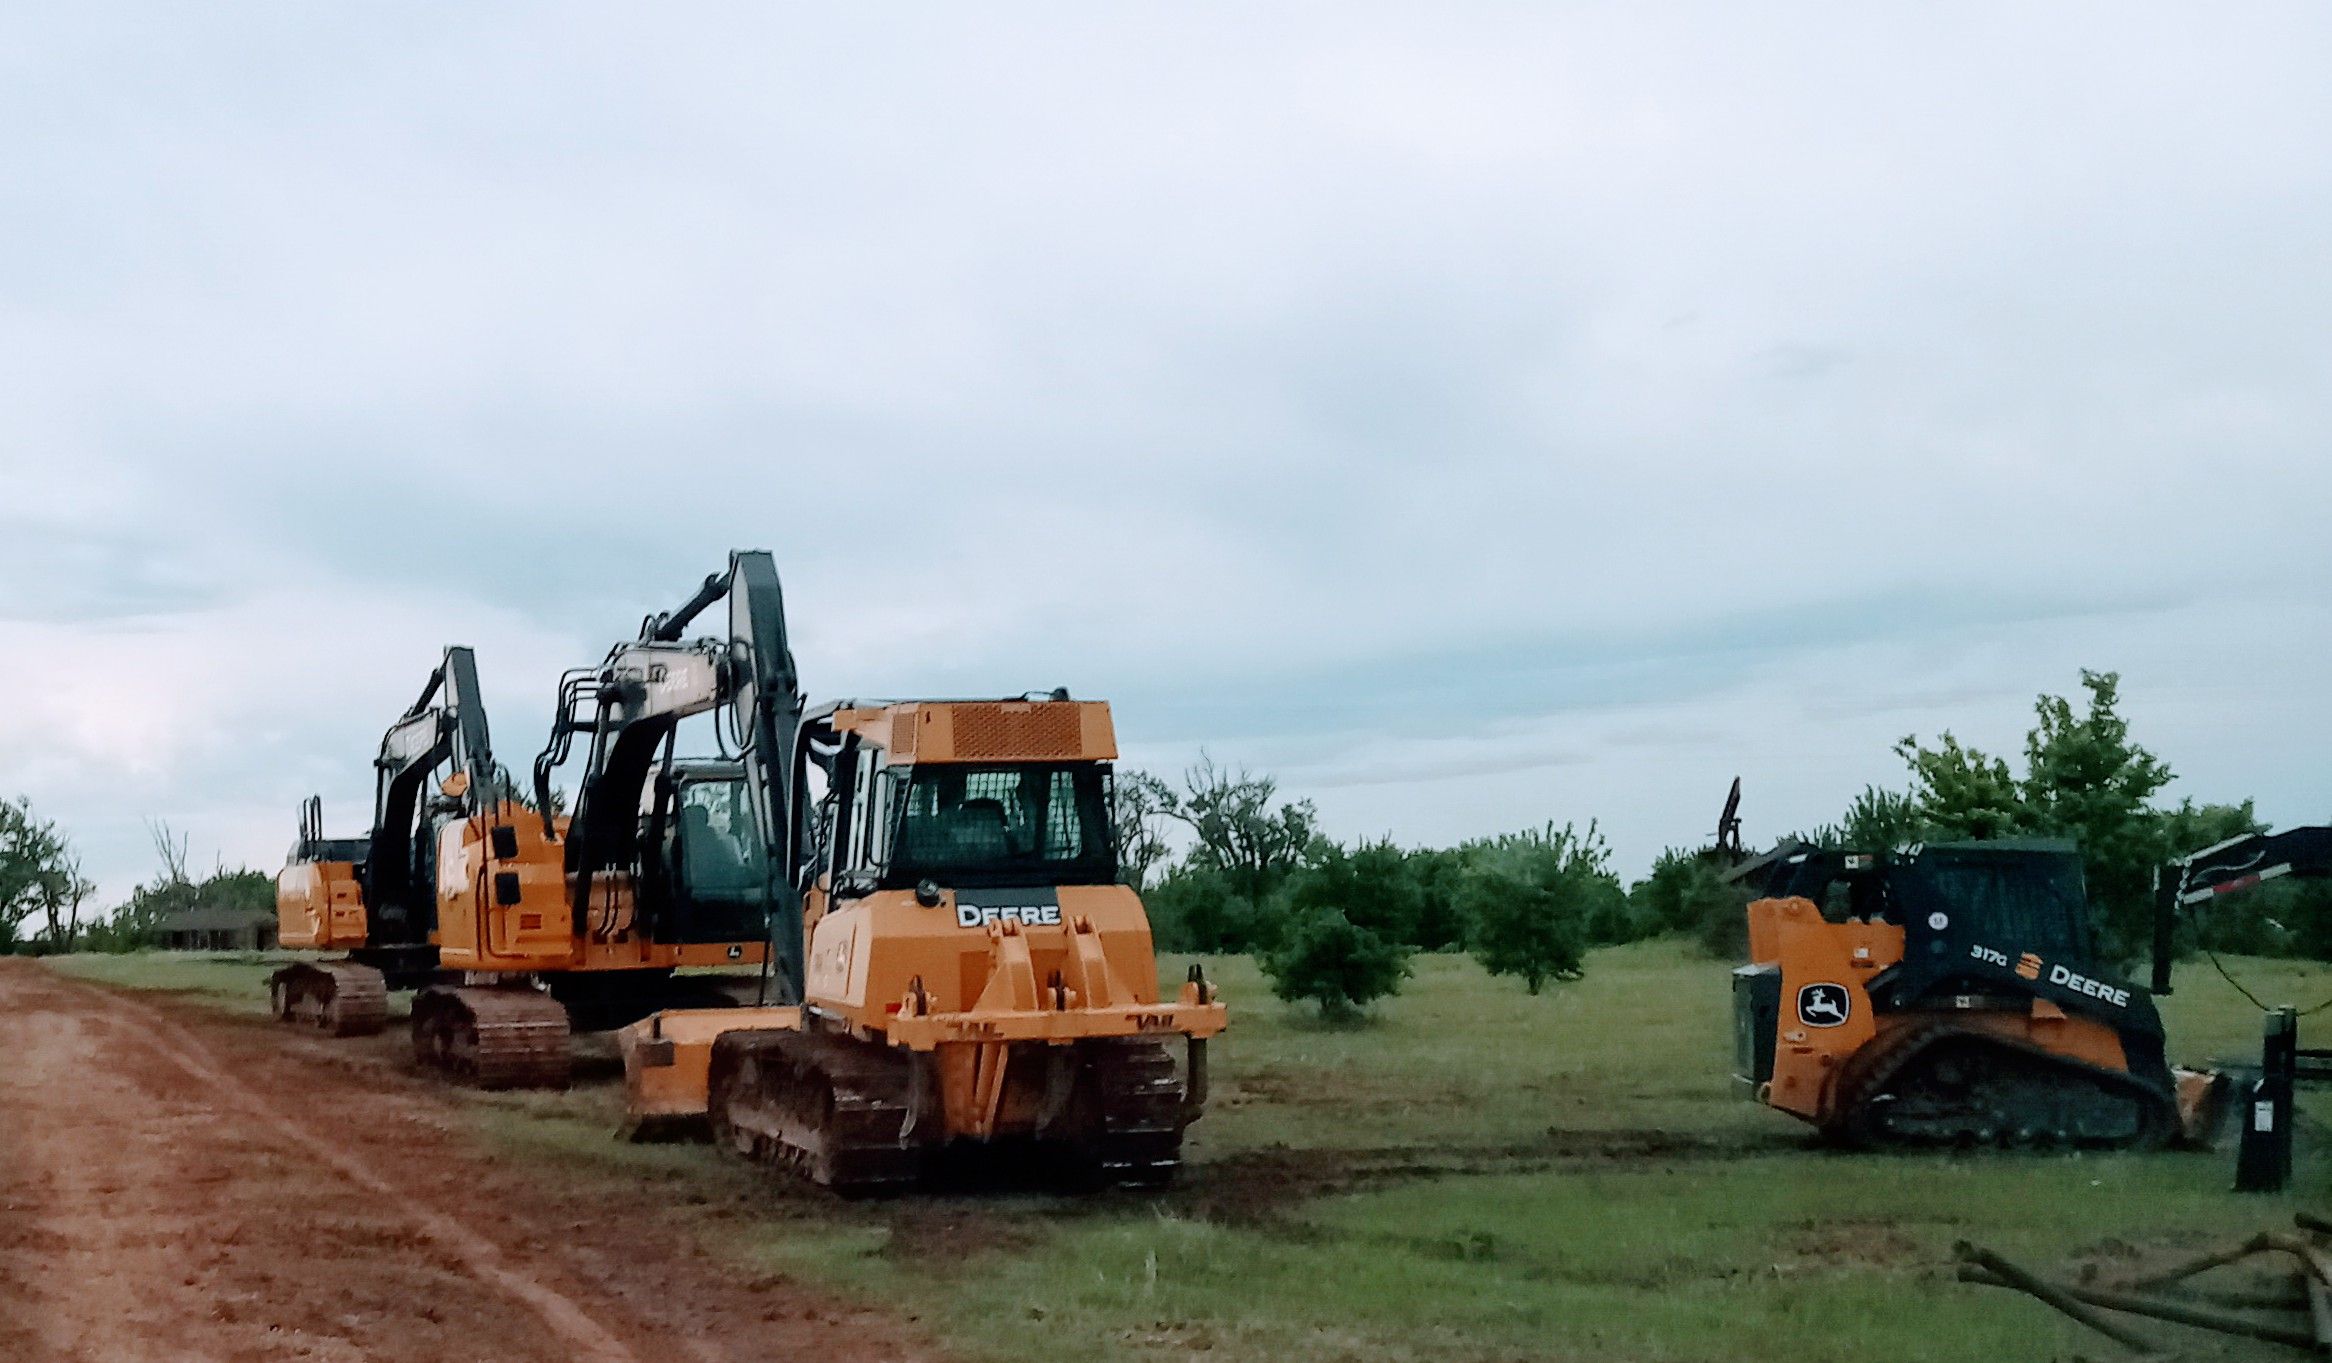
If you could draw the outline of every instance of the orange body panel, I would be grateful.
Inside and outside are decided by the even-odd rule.
[[[768,950],[762,941],[670,944],[648,941],[634,930],[633,899],[628,877],[604,874],[597,876],[583,934],[576,934],[562,842],[545,834],[540,816],[515,805],[504,805],[441,830],[438,859],[438,912],[435,939],[443,969],[482,973],[576,972],[760,964]],[[493,829],[509,829],[514,855],[494,856]],[[564,836],[566,819],[554,820],[553,835]]]
[[[1782,1006],[1771,1081],[1763,1097],[1771,1105],[1821,1125],[1834,1118],[1835,1082],[1840,1067],[1856,1052],[1895,1029],[1937,1016],[1923,1012],[1878,1014],[1867,995],[1868,980],[1902,958],[1904,936],[1899,926],[1855,920],[1828,923],[1810,900],[1759,900],[1748,907],[1752,962],[1780,965]],[[2120,1071],[2128,1066],[2119,1036],[2103,1023],[2069,1015],[2047,1000],[2035,999],[2029,1011],[1974,1010],[1945,1013],[1955,1025],[2011,1037],[2084,1062]],[[1848,999],[1843,1022],[1825,1026],[1809,1025],[1796,1010],[1801,988],[1821,984],[1843,985]]]
[[[1019,761],[1113,761],[1117,755],[1112,717],[1107,702],[1047,701],[914,702],[837,711],[834,727],[884,750],[892,763],[965,763]]]
[[[364,945],[368,924],[355,864],[347,861],[298,862],[287,866],[277,877],[278,942],[285,948],[321,950],[351,949]]]
[[[724,1031],[795,1025],[846,1032],[869,1043],[932,1057],[944,1136],[983,1139],[1037,1130],[1047,1062],[1078,1042],[1115,1038],[1206,1039],[1224,1030],[1228,1016],[1207,984],[1185,982],[1174,999],[1161,999],[1149,921],[1138,894],[1124,885],[1059,885],[1032,892],[1028,906],[961,906],[951,889],[926,906],[908,889],[879,890],[834,905],[823,883],[805,893],[804,1005],[801,1009],[666,1012],[672,1044],[655,1045],[656,1017],[627,1032],[627,1074],[634,1074],[634,1120],[693,1115],[706,1110],[706,1066],[713,1039]],[[1045,700],[915,702],[837,710],[833,726],[879,752],[884,764],[1105,762],[1117,755],[1107,703]],[[756,1016],[773,1012],[792,1014],[780,1023]]]
[[[961,915],[952,892],[926,907],[907,891],[880,891],[823,913],[822,895],[813,894],[806,991],[809,1009],[827,1023],[913,1052],[935,1053],[947,1136],[980,1139],[1031,1129],[1036,1119],[1043,1054],[1049,1047],[1095,1038],[1147,1036],[1207,1039],[1225,1028],[1226,1009],[1197,984],[1186,984],[1174,1001],[1160,1001],[1149,922],[1136,892],[1123,885],[1057,887],[1058,911],[1027,914],[1038,921],[998,920],[975,909]]]

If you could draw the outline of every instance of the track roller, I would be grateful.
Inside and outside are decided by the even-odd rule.
[[[317,1029],[332,1036],[372,1035],[384,1029],[387,1019],[387,984],[382,971],[345,961],[328,962],[298,962],[280,968],[269,977],[271,1008],[278,1020]]]
[[[523,987],[462,987],[432,986],[415,995],[412,1012],[412,1038],[417,1061],[467,1084],[487,1089],[564,1088],[570,1073],[569,1022],[565,1009],[548,995]]]

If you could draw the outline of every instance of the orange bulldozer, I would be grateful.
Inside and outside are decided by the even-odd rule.
[[[653,717],[718,710],[744,776],[754,834],[742,859],[764,888],[770,936],[761,1007],[664,1010],[622,1030],[631,1122],[641,1135],[707,1129],[722,1145],[842,1190],[911,1184],[950,1147],[1014,1145],[1082,1181],[1147,1185],[1170,1179],[1206,1095],[1206,1043],[1227,1021],[1213,987],[1195,967],[1171,998],[1162,997],[1148,920],[1138,893],[1119,882],[1110,793],[1116,739],[1108,705],[1051,694],[1004,699],[841,702],[809,708],[798,690],[775,569],[767,553],[739,553],[688,602],[610,656],[605,683],[633,698],[629,712],[599,726],[594,743],[616,752],[626,726],[659,722]],[[680,642],[688,620],[725,595],[731,624],[725,637]],[[689,872],[699,862],[684,826],[669,863]],[[657,874],[638,859],[601,868],[622,878]]]

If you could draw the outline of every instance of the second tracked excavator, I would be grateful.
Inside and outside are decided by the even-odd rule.
[[[1173,998],[1161,998],[1147,917],[1136,891],[1118,882],[1109,793],[1116,742],[1108,706],[1055,693],[1002,699],[839,702],[808,708],[797,686],[774,569],[766,553],[741,553],[687,605],[641,641],[638,664],[664,663],[654,705],[664,711],[718,705],[727,711],[768,872],[770,948],[761,1008],[659,1012],[622,1032],[632,1119],[642,1127],[703,1127],[733,1150],[849,1192],[910,1183],[946,1147],[1011,1143],[1046,1152],[1107,1182],[1156,1184],[1177,1167],[1183,1131],[1205,1103],[1205,1044],[1226,1022],[1213,988],[1195,968]],[[706,663],[690,666],[673,630],[718,590],[730,598],[731,638],[694,646]]]
[[[600,665],[562,678],[550,741],[535,762],[535,808],[504,800],[444,825],[438,836],[435,933],[440,967],[460,980],[421,989],[413,1003],[413,1047],[422,1062],[487,1087],[552,1087],[567,1080],[571,1031],[605,1031],[665,1009],[726,1009],[738,1001],[731,981],[703,970],[765,966],[773,896],[752,757],[682,760],[674,743],[681,720],[735,704],[741,717],[762,711],[764,695],[792,692],[773,569],[764,555],[709,580],[681,609],[646,621],[637,640],[615,646]],[[572,816],[560,815],[551,777],[580,737],[589,740]],[[725,643],[681,641],[695,617],[725,595],[737,612]]]

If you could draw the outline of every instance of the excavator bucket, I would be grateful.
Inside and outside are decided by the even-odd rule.
[[[707,1138],[708,1068],[714,1042],[725,1032],[741,1030],[799,1030],[803,1024],[802,1010],[795,1006],[664,1010],[618,1031],[618,1041],[625,1067],[627,1108],[624,1135],[638,1142]]]

